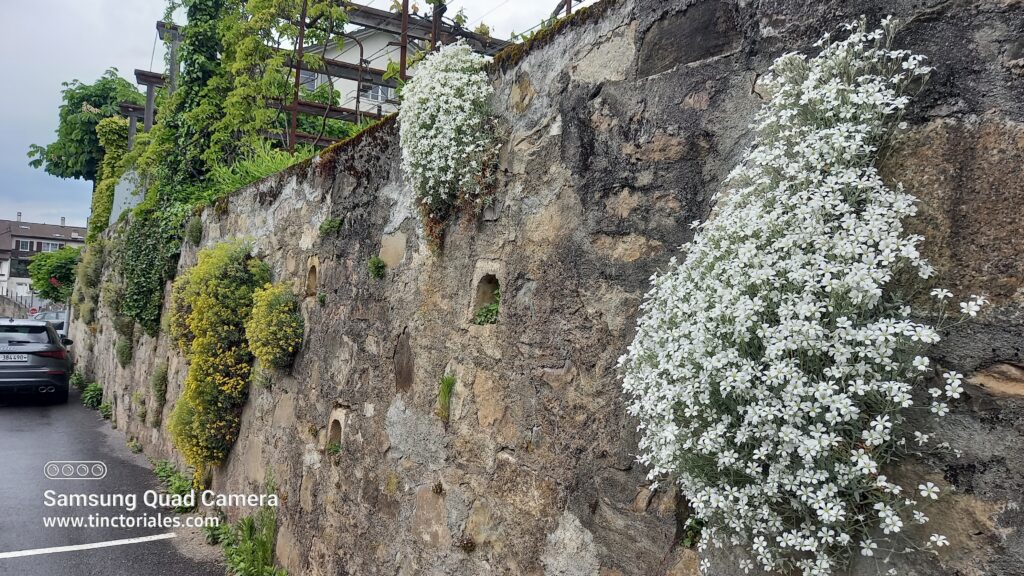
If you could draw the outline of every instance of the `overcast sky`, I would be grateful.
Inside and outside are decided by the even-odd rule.
[[[28,2],[11,3],[4,12],[4,34],[0,35],[0,47],[7,86],[0,94],[0,219],[13,219],[19,210],[26,221],[57,223],[63,215],[70,225],[84,225],[89,212],[91,184],[85,181],[60,179],[28,166],[27,151],[31,143],[46,145],[54,140],[62,82],[75,79],[88,83],[95,81],[108,67],[117,67],[123,77],[133,80],[133,69],[163,66],[163,51],[156,39],[155,22],[163,16],[165,0],[35,0]],[[513,31],[522,32],[549,15],[557,0],[451,0],[448,16],[465,7],[471,28],[481,20],[490,25],[495,36],[505,38]],[[388,9],[392,0],[368,0],[368,5]],[[413,0],[425,7],[425,0]]]

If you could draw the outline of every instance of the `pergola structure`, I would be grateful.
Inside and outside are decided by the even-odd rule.
[[[295,48],[286,52],[285,65],[296,71],[292,101],[270,100],[266,106],[290,113],[287,134],[265,134],[271,138],[282,141],[292,152],[299,141],[321,147],[331,144],[336,140],[320,135],[298,132],[298,116],[302,114],[353,122],[379,118],[382,114],[379,106],[375,112],[361,110],[359,95],[364,86],[398,87],[398,79],[384,79],[386,71],[369,67],[358,39],[341,31],[323,28],[324,23],[307,17],[308,0],[303,0],[300,18],[296,23],[298,34]],[[455,23],[443,20],[447,7],[443,4],[436,6],[429,17],[410,13],[409,0],[403,0],[402,13],[398,14],[343,0],[336,0],[348,10],[348,23],[365,28],[383,31],[400,36],[400,40],[392,44],[400,47],[399,77],[403,80],[408,79],[409,46],[428,44],[433,48],[462,38],[477,52],[492,56],[507,46],[508,42],[470,31]],[[161,37],[170,43],[170,72],[168,76],[154,72],[135,70],[137,82],[146,87],[147,99],[140,116],[138,106],[126,103],[121,106],[122,112],[130,121],[130,144],[134,138],[137,120],[142,118],[145,132],[152,128],[155,111],[155,89],[167,85],[170,92],[176,88],[178,79],[178,50],[182,37],[182,28],[172,23],[158,22],[156,28]],[[301,70],[334,78],[355,81],[359,86],[355,109],[301,100]],[[306,32],[310,28],[348,38],[360,45],[360,59],[358,64],[322,57],[320,65],[309,65],[303,61],[308,48],[304,45]],[[572,0],[557,0],[564,3],[567,11],[571,11]]]

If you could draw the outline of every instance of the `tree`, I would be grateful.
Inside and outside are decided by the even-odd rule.
[[[74,285],[76,268],[81,252],[78,248],[67,247],[57,251],[40,253],[33,257],[28,267],[33,289],[43,298],[57,302],[66,302],[69,298]]]
[[[31,145],[28,154],[31,166],[44,169],[47,173],[62,178],[84,179],[95,182],[104,153],[96,133],[97,124],[103,119],[119,114],[119,104],[123,102],[143,103],[143,96],[132,84],[119,76],[116,69],[110,68],[93,84],[85,84],[76,79],[63,84],[63,103],[60,107],[56,141],[46,146]]]

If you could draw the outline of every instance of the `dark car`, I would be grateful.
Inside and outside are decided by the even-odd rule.
[[[69,377],[72,367],[66,346],[71,345],[72,341],[59,336],[51,324],[45,321],[0,318],[0,397],[25,396],[40,396],[57,403],[66,403],[68,399]]]

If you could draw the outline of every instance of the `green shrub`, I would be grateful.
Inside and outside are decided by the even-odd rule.
[[[127,441],[126,445],[131,452],[137,454],[142,452],[143,448],[142,444],[135,439],[133,437]]]
[[[343,227],[343,219],[337,218],[328,218],[320,225],[319,230],[321,236],[331,236],[340,233]]]
[[[317,294],[317,301],[318,305],[322,307],[326,305],[327,300],[327,296],[325,293],[321,292]]]
[[[339,441],[335,441],[329,443],[326,450],[329,455],[335,456],[341,453],[341,445]]]
[[[131,363],[133,355],[133,346],[131,340],[123,338],[119,338],[115,346],[115,353],[118,363],[122,368],[126,368]]]
[[[158,461],[153,461],[154,469],[154,473],[160,481],[163,486],[166,493],[179,496],[185,496],[191,493],[194,487],[192,478],[178,470],[173,463],[167,460],[160,460]],[[179,506],[174,509],[175,512],[182,513],[186,513],[191,511],[193,507],[183,506]]]
[[[446,375],[440,379],[439,386],[437,416],[443,420],[446,426],[450,419],[450,406],[452,393],[456,382],[455,376],[451,375]]]
[[[93,382],[86,385],[82,393],[81,397],[83,405],[91,409],[95,410],[99,408],[103,400],[103,391],[102,386],[98,383]]]
[[[203,228],[202,218],[198,216],[193,216],[188,222],[185,233],[185,238],[194,246],[199,246],[202,240]]]
[[[111,403],[103,403],[98,406],[98,410],[103,418],[108,420],[111,419],[113,411]]]
[[[182,395],[176,403],[169,424],[172,439],[189,464],[201,475],[208,464],[219,463],[226,457],[237,437],[241,413],[247,396],[253,358],[245,339],[245,325],[249,318],[255,289],[269,282],[269,271],[265,264],[249,256],[249,246],[239,242],[227,242],[199,251],[198,264],[175,280],[172,295],[170,328],[175,342],[190,364]]]
[[[377,256],[372,256],[368,262],[368,268],[370,276],[376,279],[382,279],[385,275],[387,267],[386,263],[382,259]]]
[[[82,391],[85,389],[86,385],[84,374],[80,371],[75,371],[69,379],[69,384],[77,390]]]
[[[290,286],[280,284],[274,285],[268,284],[254,292],[252,297],[253,303],[252,311],[246,326],[246,335],[250,349],[261,365],[282,368],[291,365],[302,343],[304,327],[303,317],[299,312],[298,300]]]
[[[168,382],[168,363],[165,361],[157,364],[155,368],[150,382],[156,404],[158,411],[162,410],[166,402],[166,394]]]
[[[489,325],[497,323],[497,321],[500,309],[500,291],[495,293],[495,301],[482,307],[476,311],[472,322],[477,325]]]
[[[287,571],[275,567],[274,558],[274,548],[276,536],[276,511],[272,508],[266,507],[260,509],[256,514],[240,520],[221,538],[229,573],[235,576],[287,576]]]
[[[310,147],[300,147],[292,154],[274,147],[266,139],[259,139],[254,147],[242,158],[230,166],[220,165],[215,166],[209,175],[209,180],[212,185],[206,192],[201,200],[207,203],[211,203],[244,187],[284,170],[293,165],[311,158],[315,151]]]

